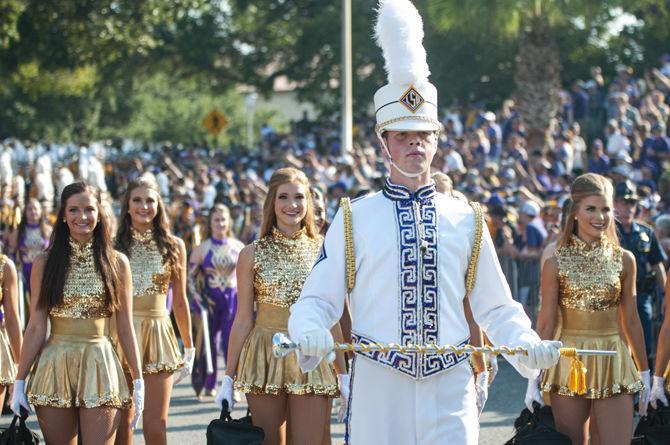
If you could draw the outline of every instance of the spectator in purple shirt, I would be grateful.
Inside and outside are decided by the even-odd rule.
[[[608,156],[604,153],[604,148],[602,140],[599,139],[595,139],[592,145],[591,152],[591,156],[588,162],[588,172],[595,173],[603,175],[609,171],[610,167],[610,160]]]

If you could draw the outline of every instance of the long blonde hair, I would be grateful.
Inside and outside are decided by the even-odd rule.
[[[575,218],[583,199],[592,196],[604,196],[613,206],[614,190],[612,184],[608,179],[600,175],[592,173],[588,173],[580,176],[575,179],[571,186],[571,195],[572,203],[565,219],[564,227],[559,237],[557,245],[559,247],[567,246],[572,236],[577,234],[577,226],[575,222]],[[616,232],[614,217],[612,216],[608,226],[605,230],[604,235],[611,244],[618,246],[620,245]]]
[[[307,236],[311,238],[316,238],[318,233],[314,221],[313,206],[309,181],[306,175],[301,171],[291,167],[277,169],[271,176],[268,186],[268,191],[264,202],[263,211],[263,218],[260,231],[259,238],[263,237],[269,234],[276,225],[277,218],[274,210],[278,187],[287,183],[296,183],[304,185],[306,213],[301,222],[301,227],[305,227]]]

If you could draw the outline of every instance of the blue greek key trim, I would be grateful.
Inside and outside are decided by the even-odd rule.
[[[466,352],[459,355],[453,352],[444,354],[418,354],[414,352],[403,353],[398,351],[380,352],[382,351],[370,351],[366,352],[355,352],[380,364],[389,367],[418,380],[427,377],[432,376],[447,370],[457,365],[467,359],[470,354]],[[352,333],[352,340],[356,343],[364,345],[376,343],[376,341],[357,333]],[[456,345],[459,347],[466,345],[469,341],[469,337]],[[418,366],[419,362],[424,365]]]

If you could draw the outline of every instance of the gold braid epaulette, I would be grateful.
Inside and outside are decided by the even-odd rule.
[[[474,242],[471,255],[466,274],[465,284],[466,290],[465,297],[467,298],[474,288],[478,263],[481,249],[483,230],[483,212],[479,203],[477,202],[470,202],[470,205],[474,211],[475,217],[475,227]]]
[[[350,295],[355,285],[355,259],[353,235],[352,220],[352,212],[350,199],[347,197],[341,197],[340,204],[343,210],[344,233],[345,245],[345,256],[346,278],[347,294]]]

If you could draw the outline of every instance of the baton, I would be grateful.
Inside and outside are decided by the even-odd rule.
[[[528,350],[521,346],[513,347],[504,346],[494,347],[489,345],[478,347],[468,344],[460,346],[452,345],[439,346],[434,344],[428,344],[424,345],[414,344],[401,345],[392,343],[387,344],[377,343],[364,344],[360,343],[335,343],[333,351],[370,352],[387,352],[391,351],[406,352],[415,352],[421,354],[441,354],[452,352],[457,354],[468,353],[518,355],[528,355]],[[272,350],[275,358],[281,358],[299,349],[299,345],[291,340],[286,334],[279,332],[272,337]],[[559,352],[562,357],[572,357],[576,355],[593,356],[617,356],[617,351],[583,349],[565,348],[560,348]]]

